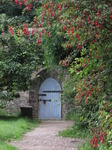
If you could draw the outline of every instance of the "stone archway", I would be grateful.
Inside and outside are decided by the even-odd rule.
[[[58,71],[60,70],[58,70],[48,71],[47,69],[43,69],[37,73],[37,75],[38,77],[33,80],[32,86],[30,90],[29,91],[29,105],[32,106],[32,112],[33,118],[39,118],[39,95],[40,97],[39,93],[40,94],[39,92],[41,84],[48,78],[53,78],[58,81],[61,87],[62,87],[62,81],[63,83],[62,78],[60,81],[59,76],[59,75]],[[61,115],[63,119],[64,116],[64,108],[62,104],[62,108]]]

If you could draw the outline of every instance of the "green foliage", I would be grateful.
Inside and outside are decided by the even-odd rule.
[[[18,150],[18,148],[14,147],[9,145],[4,142],[1,142],[0,145],[0,149],[3,150]]]
[[[23,118],[11,117],[0,117],[3,119],[0,119],[0,127],[1,125],[0,132],[1,132],[0,136],[0,140],[3,141],[10,141],[12,140],[21,138],[24,133],[29,130],[30,130],[35,127],[39,124],[39,123],[38,119],[37,121],[35,120],[31,120],[27,118]]]
[[[34,70],[38,70],[38,67],[43,64],[43,50],[41,50],[39,46],[38,47],[35,41],[35,37],[32,37],[31,33],[30,31],[30,36],[29,38],[25,37],[24,38],[20,35],[12,35],[13,33],[7,33],[8,28],[13,32],[12,29],[16,33],[18,33],[18,27],[13,29],[10,26],[12,25],[21,26],[23,22],[27,22],[27,23],[31,21],[33,17],[31,17],[35,14],[31,13],[25,13],[23,16],[22,13],[24,7],[23,6],[21,7],[15,4],[10,4],[10,3],[6,1],[2,1],[0,7],[3,9],[0,9],[0,34],[1,32],[0,39],[0,99],[10,100],[14,98],[15,97],[19,97],[18,91],[22,90],[26,90],[30,87],[31,83],[31,75]],[[10,12],[8,11],[10,7],[12,8]],[[18,9],[19,11],[21,13],[18,13]],[[3,103],[5,104],[5,100]],[[23,30],[19,31],[22,32],[22,31]],[[3,104],[0,105],[3,106]]]
[[[69,128],[65,130],[59,132],[59,135],[65,137],[78,138],[79,138],[83,139],[84,137],[84,139],[88,137],[86,136],[90,137],[91,134],[89,132],[86,128],[79,128],[76,124],[71,128]]]
[[[5,112],[4,108],[1,107],[0,110],[0,116],[7,116],[8,115],[6,111]],[[1,102],[0,101],[0,103],[1,103]]]
[[[90,144],[91,143],[87,142],[86,143],[79,147],[78,150],[94,150],[94,148],[91,148]]]
[[[110,149],[109,149],[105,146],[107,145],[102,144],[100,145],[96,148],[91,148],[90,144],[91,143],[87,141],[87,142],[83,144],[83,145],[78,148],[78,150],[95,150],[93,149],[100,150],[112,150]]]
[[[61,45],[61,44],[63,40],[63,36],[59,35],[56,34],[54,29],[52,29],[51,33],[52,31],[53,35],[48,37],[49,36],[44,36],[42,44],[42,49],[44,50],[44,54],[45,64],[47,67],[52,67],[50,68],[57,66],[55,65],[59,65],[60,60],[62,60],[65,56],[66,53]]]
[[[15,116],[16,117],[10,116],[0,116],[1,120],[0,118],[0,134],[1,132],[0,137],[0,149],[11,150],[16,150],[18,149],[14,147],[9,145],[9,144],[5,143],[8,142],[9,142],[16,139],[20,139],[26,131],[33,129],[33,128],[38,126],[40,122],[41,121],[35,120],[31,120],[27,118],[19,118]]]
[[[80,114],[79,113],[81,112],[78,113],[77,114],[75,109],[74,111],[72,111],[66,114],[66,119],[68,120],[72,120],[74,122],[73,126],[68,128],[64,130],[59,132],[59,135],[65,137],[78,138],[85,139],[85,140],[90,138],[92,133],[91,134],[91,130],[89,130],[86,126],[82,126],[81,123],[79,116],[80,118]]]
[[[111,46],[112,48],[111,39],[111,18],[112,20],[111,1],[101,1],[82,1],[78,0],[80,1],[70,3],[70,1],[65,2],[65,5],[61,0],[61,5],[58,10],[51,4],[44,8],[48,13],[50,8],[51,15],[54,11],[58,14],[57,18],[50,17],[51,20],[56,20],[55,24],[52,23],[49,31],[52,37],[53,34],[52,31],[55,26],[56,34],[59,35],[64,35],[65,40],[63,40],[61,45],[66,51],[65,60],[62,61],[61,65],[69,67],[69,71],[74,80],[68,78],[68,80],[65,84],[66,85],[65,90],[65,100],[73,106],[74,104],[74,98],[69,94],[75,93],[75,106],[79,105],[80,114],[80,123],[84,126],[89,126],[93,129],[97,127],[105,129],[106,128],[111,132],[111,126],[112,122],[111,121],[112,111],[111,107],[112,101],[112,77],[111,79],[112,72],[111,53],[112,55]],[[107,147],[110,148],[109,139],[107,139]],[[109,107],[105,110],[106,105]],[[46,12],[45,17],[48,16]],[[74,85],[70,83],[73,81]],[[68,3],[69,7],[66,7],[67,5]],[[109,118],[108,120],[105,118]],[[74,107],[69,107],[72,108]],[[68,81],[68,85],[67,84]]]
[[[8,96],[9,100],[15,96],[16,97],[18,96],[17,93],[20,90],[27,90],[30,85],[31,81],[31,75],[34,70],[36,70],[43,60],[42,52],[35,43],[34,44],[31,38],[30,42],[24,41],[19,37],[15,36],[9,38],[7,48],[8,46],[8,50],[6,52],[4,49],[0,51],[1,55],[0,56],[0,74],[1,72],[0,80],[0,84],[1,88],[0,91],[6,91],[8,92],[6,96],[7,98]],[[32,45],[33,43],[33,47]]]
[[[7,21],[6,14],[0,14],[0,34],[3,32],[7,32],[8,30]]]
[[[64,80],[63,90],[64,88],[62,95],[63,102],[65,103],[67,108],[66,107],[67,114],[70,114],[74,111],[75,107],[74,108],[75,104],[75,98],[74,100],[75,94],[74,79],[74,77],[69,75],[66,75],[65,82]]]

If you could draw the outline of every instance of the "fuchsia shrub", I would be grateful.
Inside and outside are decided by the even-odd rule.
[[[112,60],[111,62],[112,54],[111,44],[112,38],[112,29],[111,25],[112,19],[111,0],[98,0],[100,1],[92,0],[79,0],[75,2],[70,0],[66,1],[60,0],[60,2],[55,1],[51,1],[43,2],[41,8],[41,12],[35,16],[31,25],[27,24],[23,25],[21,29],[22,32],[18,31],[18,35],[23,34],[24,37],[30,37],[30,34],[34,35],[36,43],[40,46],[45,47],[45,43],[44,38],[47,37],[52,39],[54,32],[52,32],[55,28],[55,34],[64,36],[65,40],[63,40],[61,45],[66,53],[65,57],[59,63],[61,66],[66,67],[71,75],[74,76],[75,98],[74,96],[75,102],[74,107],[80,105],[82,108],[82,112],[81,116],[82,118],[82,122],[89,126],[89,122],[91,125],[95,123],[94,119],[98,121],[98,126],[105,126],[103,127],[110,131],[112,127],[111,117],[112,115],[112,96],[111,92],[112,88],[112,81],[111,77],[112,73]],[[96,148],[101,143],[108,143],[107,138],[107,131],[102,129],[98,128],[92,131],[93,133],[92,138],[90,142],[92,148]],[[10,0],[11,3],[14,3],[20,7],[24,5],[25,10],[29,12],[35,8],[35,1],[21,0]],[[9,29],[11,34],[14,35],[14,31],[11,26]],[[109,102],[109,109],[107,112],[105,106]],[[32,32],[29,31],[29,26],[31,27],[32,24]],[[104,123],[107,118],[110,120],[105,124]],[[49,42],[46,44],[49,45]]]

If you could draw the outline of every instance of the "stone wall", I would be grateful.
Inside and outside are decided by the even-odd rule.
[[[12,101],[8,101],[6,105],[5,109],[9,114],[13,114],[21,112],[20,111],[20,107],[23,106],[28,106],[29,104],[29,91],[25,91],[25,92],[22,91],[18,93],[20,93],[20,98],[15,99]]]
[[[46,69],[42,69],[38,72],[34,72],[32,76],[32,86],[29,90],[29,91],[24,92],[22,90],[20,93],[20,98],[14,99],[13,101],[7,102],[6,109],[8,113],[12,114],[20,112],[20,107],[23,106],[23,107],[26,106],[31,106],[32,108],[32,112],[33,118],[38,118],[39,116],[39,93],[40,87],[43,81],[47,79],[48,78],[52,78],[56,79],[59,83],[61,86],[63,91],[63,80],[64,79],[60,78],[60,71],[55,69],[56,70],[50,71],[49,71]],[[65,116],[66,111],[66,107],[64,103],[63,102],[62,100],[62,118],[66,117]]]

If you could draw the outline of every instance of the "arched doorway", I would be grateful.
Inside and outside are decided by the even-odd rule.
[[[61,119],[61,87],[59,83],[53,78],[47,78],[47,79],[43,81],[40,87],[39,94],[39,118],[42,119]]]

